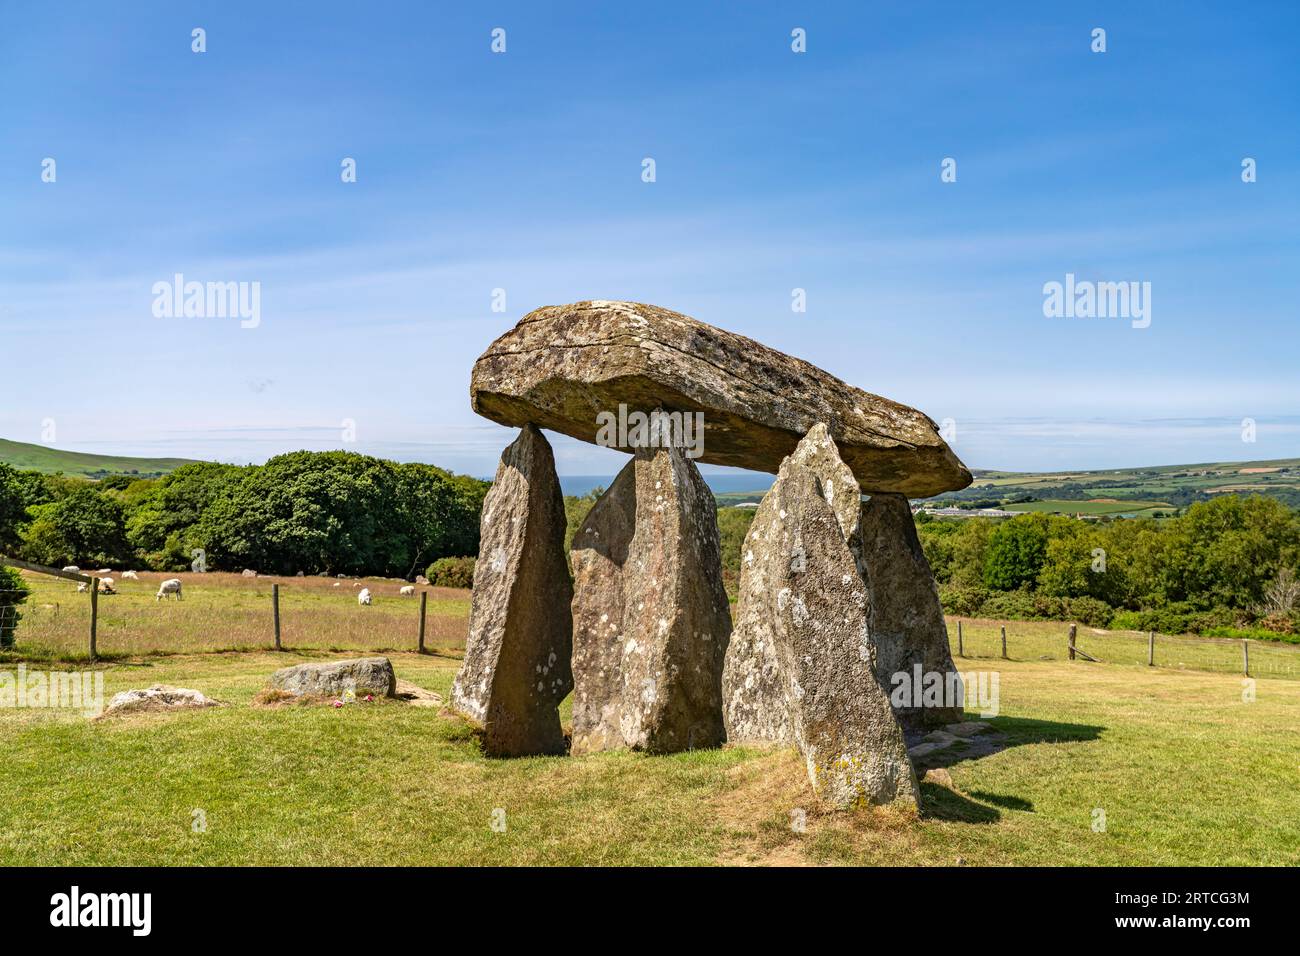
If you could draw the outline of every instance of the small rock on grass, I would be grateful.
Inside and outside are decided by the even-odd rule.
[[[943,732],[959,737],[966,738],[991,731],[992,727],[988,723],[979,721],[966,721],[958,723],[948,724],[942,728]]]
[[[114,696],[99,717],[105,717],[150,712],[163,712],[173,710],[218,706],[223,702],[211,699],[196,690],[157,684],[147,689],[133,689],[121,692]]]
[[[391,662],[385,656],[318,663],[305,663],[281,669],[272,674],[271,688],[297,695],[340,695],[350,690],[360,697],[368,693],[377,696],[394,696],[396,680]]]

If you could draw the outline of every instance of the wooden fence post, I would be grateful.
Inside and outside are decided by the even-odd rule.
[[[962,622],[960,620],[957,622],[958,640],[958,645],[959,657],[964,657],[963,628]]]
[[[427,591],[421,591],[420,600],[420,611],[418,637],[418,653],[425,654],[425,633],[426,619]]]
[[[1244,674],[1247,678],[1250,676],[1249,663],[1249,658],[1248,641],[1245,639],[1242,640],[1243,666]]]
[[[89,634],[89,658],[92,663],[96,661],[97,653],[97,602],[99,582],[98,578],[92,577],[90,587],[91,612]]]
[[[279,598],[279,584],[273,584],[273,610],[275,650],[279,651],[282,650],[281,641],[281,628]]]
[[[1154,630],[1149,632],[1148,649],[1148,666],[1154,667],[1155,634]]]
[[[1006,625],[1001,625],[1001,655],[1002,659],[1008,659],[1007,654],[1007,644]]]
[[[1068,656],[1069,660],[1076,660],[1075,650],[1077,626],[1072,623],[1069,628],[1068,647]]]

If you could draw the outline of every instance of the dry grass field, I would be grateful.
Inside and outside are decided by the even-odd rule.
[[[308,577],[245,577],[231,573],[169,574],[139,572],[140,581],[123,580],[120,574],[113,575],[118,593],[98,598],[98,654],[108,660],[155,654],[274,648],[272,585],[280,585],[281,641],[285,648],[328,650],[414,650],[417,645],[421,591],[427,592],[426,649],[464,647],[470,591],[420,586],[413,598],[399,595],[403,580]],[[24,571],[33,593],[24,606],[17,648],[24,657],[75,660],[87,657],[90,613],[89,596],[76,591],[76,583]],[[170,577],[182,578],[184,599],[155,599],[159,582]],[[356,596],[363,586],[372,591],[372,606],[359,607]]]

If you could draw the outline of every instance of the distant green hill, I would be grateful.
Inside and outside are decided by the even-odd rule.
[[[193,459],[173,458],[142,458],[75,452],[0,439],[0,461],[20,470],[35,470],[47,473],[61,472],[65,474],[97,478],[112,474],[138,474],[144,476],[153,476],[173,471],[183,465],[193,463]]]

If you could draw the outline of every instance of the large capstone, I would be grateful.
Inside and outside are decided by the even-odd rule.
[[[640,449],[594,506],[573,540],[574,598],[574,691],[572,752],[577,753],[624,748],[663,753],[718,746],[724,741],[721,692],[722,667],[732,623],[722,577],[714,498],[693,462],[677,446]]]
[[[824,422],[862,490],[924,497],[965,487],[972,477],[941,437],[934,422],[920,411],[855,388],[809,363],[670,310],[633,302],[590,301],[536,309],[493,343],[474,365],[470,397],[476,413],[514,427],[531,423],[597,444],[607,416],[621,408],[640,414],[661,407],[670,413],[702,413],[705,433],[698,460],[773,472],[814,424]]]
[[[963,720],[961,681],[953,661],[944,617],[933,575],[921,546],[908,500],[902,495],[876,494],[862,504],[859,531],[860,564],[868,587],[870,608],[869,629],[877,650],[876,665],[878,680],[890,691],[896,715],[906,730],[939,726]]]
[[[551,446],[534,425],[526,425],[505,452],[482,508],[480,549],[475,568],[468,638],[464,660],[452,688],[451,705],[483,726],[483,747],[490,756],[562,754],[566,747],[557,707],[572,688],[571,585],[564,549],[566,518]]]
[[[871,639],[867,590],[843,523],[853,524],[848,509],[834,499],[844,472],[825,429],[814,428],[798,450],[783,462],[776,481],[760,505],[743,546],[735,626],[724,668],[724,711],[729,740],[793,742],[803,753],[812,785],[821,798],[836,806],[916,801],[917,785],[902,731],[875,670],[876,649]]]

